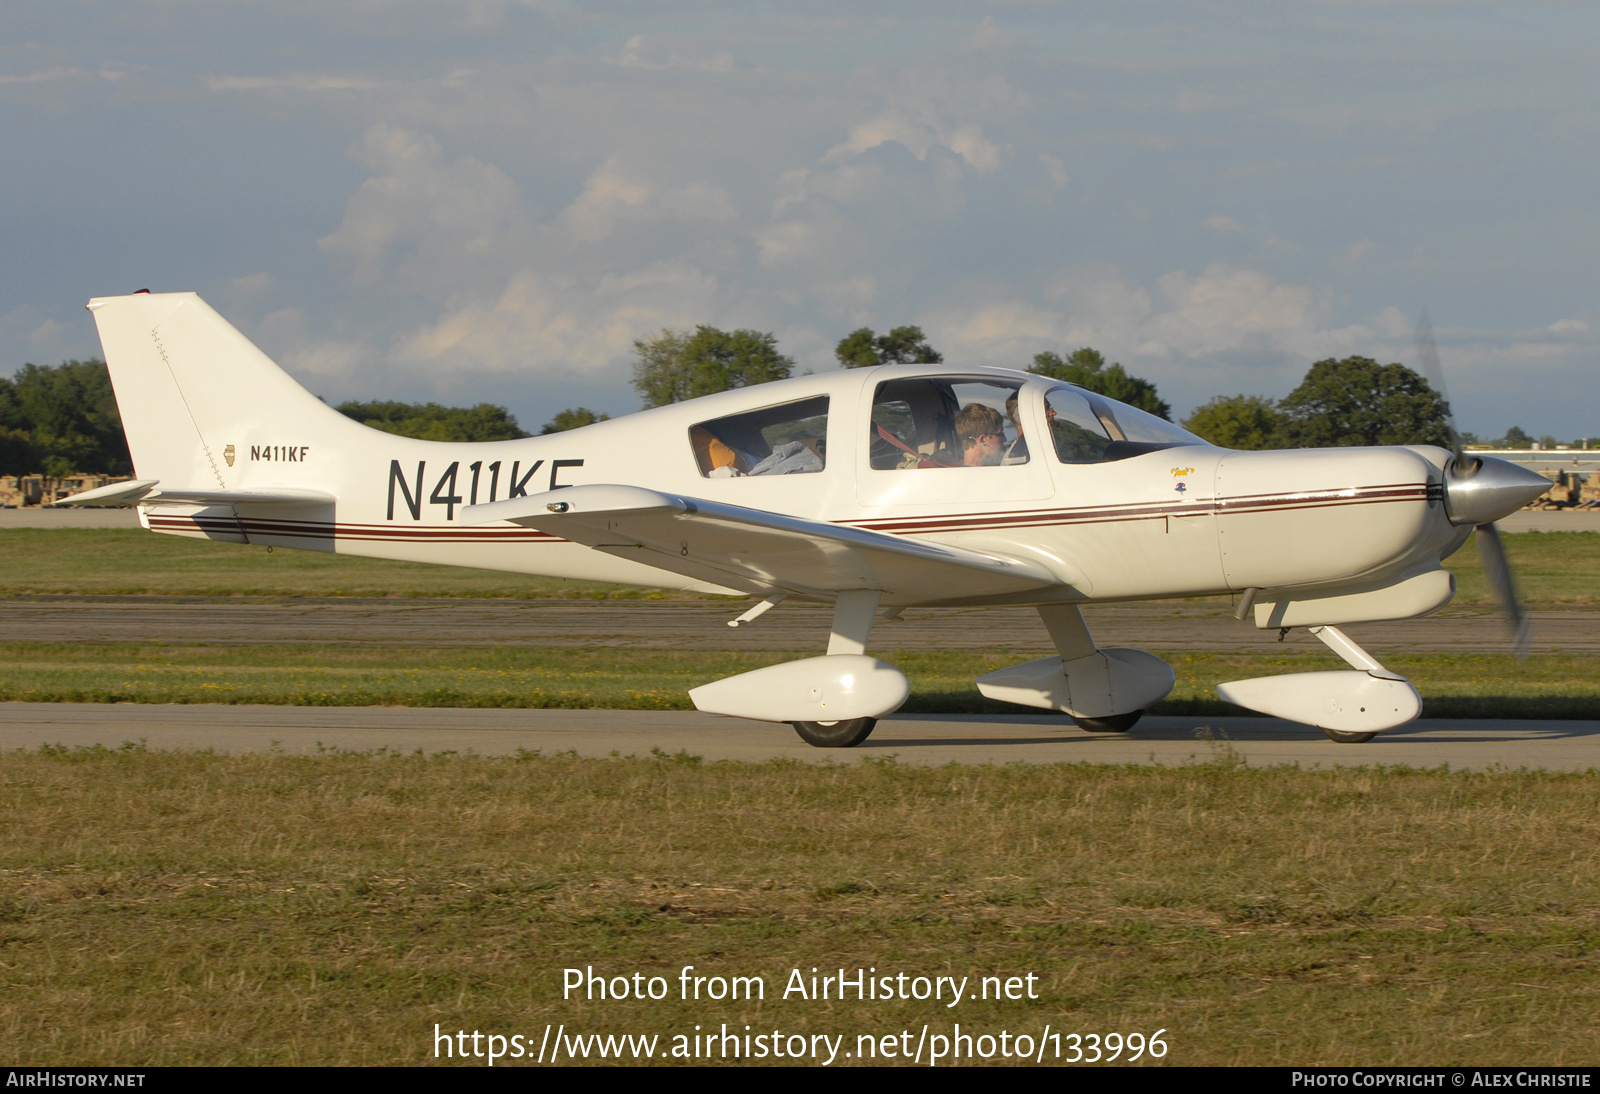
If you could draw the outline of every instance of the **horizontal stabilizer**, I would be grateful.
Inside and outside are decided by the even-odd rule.
[[[263,490],[160,490],[143,500],[148,504],[172,505],[177,504],[210,505],[333,505],[337,499],[333,494],[318,490],[297,488],[280,488]]]
[[[332,505],[336,500],[335,496],[322,491],[298,488],[284,488],[265,490],[192,490],[159,488],[159,480],[134,480],[109,485],[58,500],[54,505],[71,507],[84,506],[125,507],[136,505]]]
[[[157,485],[158,480],[148,479],[117,482],[59,499],[52,504],[59,507],[129,507],[141,500]]]
[[[679,574],[751,592],[779,589],[827,600],[844,590],[879,590],[883,602],[947,603],[1033,591],[1059,584],[1055,576],[1040,564],[855,528],[622,485],[585,485],[464,508],[461,519],[468,525],[505,520]],[[929,597],[929,589],[947,590],[947,596]]]

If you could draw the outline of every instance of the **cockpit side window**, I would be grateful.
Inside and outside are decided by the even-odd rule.
[[[1064,385],[1052,388],[1046,394],[1046,416],[1058,458],[1062,463],[1077,464],[1112,462],[1160,449],[1205,442],[1170,422],[1079,388]]]
[[[870,466],[878,471],[1004,465],[1028,462],[1028,452],[1017,423],[1016,402],[1022,381],[930,377],[886,381],[877,386],[869,427]]]
[[[772,406],[691,425],[688,436],[701,474],[708,478],[747,477],[821,472],[825,468],[828,396]]]

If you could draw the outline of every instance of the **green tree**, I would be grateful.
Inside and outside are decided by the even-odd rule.
[[[1285,443],[1291,447],[1322,447],[1421,444],[1449,446],[1448,405],[1416,372],[1399,364],[1382,365],[1367,357],[1353,356],[1339,360],[1327,359],[1313,364],[1300,385],[1278,404]]]
[[[1499,447],[1514,449],[1525,449],[1530,448],[1533,440],[1532,436],[1514,424],[1507,432],[1504,437],[1499,443]]]
[[[646,409],[723,391],[788,378],[793,371],[793,359],[777,352],[775,335],[746,329],[725,332],[702,324],[691,333],[665,329],[654,338],[635,341],[636,356],[633,383]]]
[[[606,413],[596,413],[584,407],[576,407],[561,411],[541,429],[541,435],[567,431],[610,419]]]
[[[24,475],[39,470],[34,461],[31,441],[13,382],[8,378],[0,377],[0,475]]]
[[[444,406],[436,403],[414,404],[395,401],[348,402],[337,405],[336,410],[363,424],[391,434],[429,440],[463,442],[508,440],[528,437],[505,406],[483,403],[469,408]]]
[[[1107,397],[1170,420],[1171,407],[1160,399],[1155,384],[1141,378],[1130,376],[1120,363],[1113,363],[1107,368],[1103,354],[1089,347],[1082,347],[1065,358],[1050,351],[1036,354],[1029,371],[1052,378],[1075,384]]]
[[[104,362],[69,360],[57,366],[24,365],[0,392],[0,455],[11,473],[21,474],[44,470],[54,478],[75,472],[120,475],[131,474],[132,468],[114,394]]]
[[[943,356],[928,343],[920,327],[909,325],[894,328],[886,335],[878,336],[871,328],[863,327],[847,336],[836,345],[836,356],[843,367],[854,368],[898,363],[935,364],[943,362]]]
[[[1224,448],[1254,450],[1281,447],[1282,422],[1274,401],[1266,397],[1242,395],[1218,396],[1199,407],[1181,423],[1184,428],[1210,442]]]

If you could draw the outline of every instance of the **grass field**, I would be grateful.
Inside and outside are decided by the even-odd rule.
[[[264,548],[159,535],[136,529],[15,529],[0,530],[0,596],[68,594],[73,595],[251,596],[454,597],[528,599],[684,598],[687,594],[625,586],[534,577],[500,572],[288,550],[267,552]]]
[[[686,691],[703,683],[811,653],[501,647],[429,649],[314,645],[205,645],[0,643],[0,701],[236,703],[634,709],[693,709]],[[1512,655],[1431,653],[1385,656],[1385,664],[1413,680],[1425,697],[1428,717],[1600,718],[1600,682],[1595,681],[1593,656],[1540,653],[1519,664]],[[907,713],[1013,713],[1025,709],[983,698],[974,687],[975,676],[1037,655],[1037,651],[902,652],[878,651],[907,674],[913,687]],[[1159,651],[1177,671],[1177,687],[1153,712],[1177,714],[1237,714],[1238,709],[1213,697],[1216,683],[1232,679],[1345,667],[1329,653],[1313,651],[1269,655]]]
[[[1600,1023],[1597,777],[1515,773],[1247,770],[1221,744],[1212,763],[1176,770],[1076,766],[919,769],[892,766],[698,765],[689,756],[621,759],[163,754],[93,750],[0,753],[0,1041],[15,1064],[405,1064],[433,1062],[433,1027],[538,1038],[547,1023],[586,1033],[692,1034],[694,1026],[842,1035],[935,1032],[1000,1033],[1165,1031],[1166,1064],[1592,1064]],[[1037,978],[1037,1001],[938,1003],[782,999],[791,968]],[[674,993],[661,1002],[561,1000],[562,968],[667,977]],[[687,964],[703,975],[764,977],[764,1002],[677,1002],[677,970]]]
[[[484,571],[293,551],[266,552],[263,548],[200,541],[120,529],[7,529],[0,532],[0,596],[39,594],[124,595],[404,596],[408,597],[591,598],[687,596],[639,588],[537,578]],[[1524,598],[1533,606],[1600,605],[1600,535],[1589,533],[1524,533],[1504,538]],[[1494,599],[1483,577],[1473,542],[1446,562],[1458,576],[1458,604],[1492,604]]]

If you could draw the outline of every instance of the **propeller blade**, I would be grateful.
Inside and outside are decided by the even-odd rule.
[[[1476,526],[1477,540],[1481,561],[1486,575],[1506,614],[1513,631],[1513,645],[1519,661],[1525,661],[1531,649],[1531,622],[1518,597],[1512,573],[1496,525],[1489,523]]]
[[[1445,424],[1448,432],[1454,459],[1451,467],[1452,473],[1464,477],[1471,474],[1476,467],[1465,460],[1463,443],[1455,425],[1428,313],[1425,308],[1419,317],[1414,334],[1414,339],[1424,378],[1445,403]]]
[[[1518,491],[1543,490],[1542,484],[1529,482],[1532,473],[1512,474],[1509,465],[1502,471],[1499,461],[1489,461],[1497,475],[1485,473],[1485,482],[1473,478],[1487,465],[1479,458],[1468,459],[1453,417],[1428,313],[1424,308],[1415,327],[1414,340],[1425,379],[1444,402],[1445,422],[1454,456],[1447,469],[1446,491],[1447,502],[1457,494],[1458,510],[1476,508],[1485,516],[1498,509],[1497,500],[1510,493],[1514,503]],[[1531,649],[1531,621],[1520,601],[1505,550],[1496,525],[1491,521],[1474,526],[1483,569],[1512,629],[1514,649],[1520,661],[1525,661]],[[1459,511],[1453,519],[1458,523],[1467,523]],[[1450,481],[1455,480],[1455,492],[1451,492]],[[1529,501],[1538,494],[1528,493]]]

